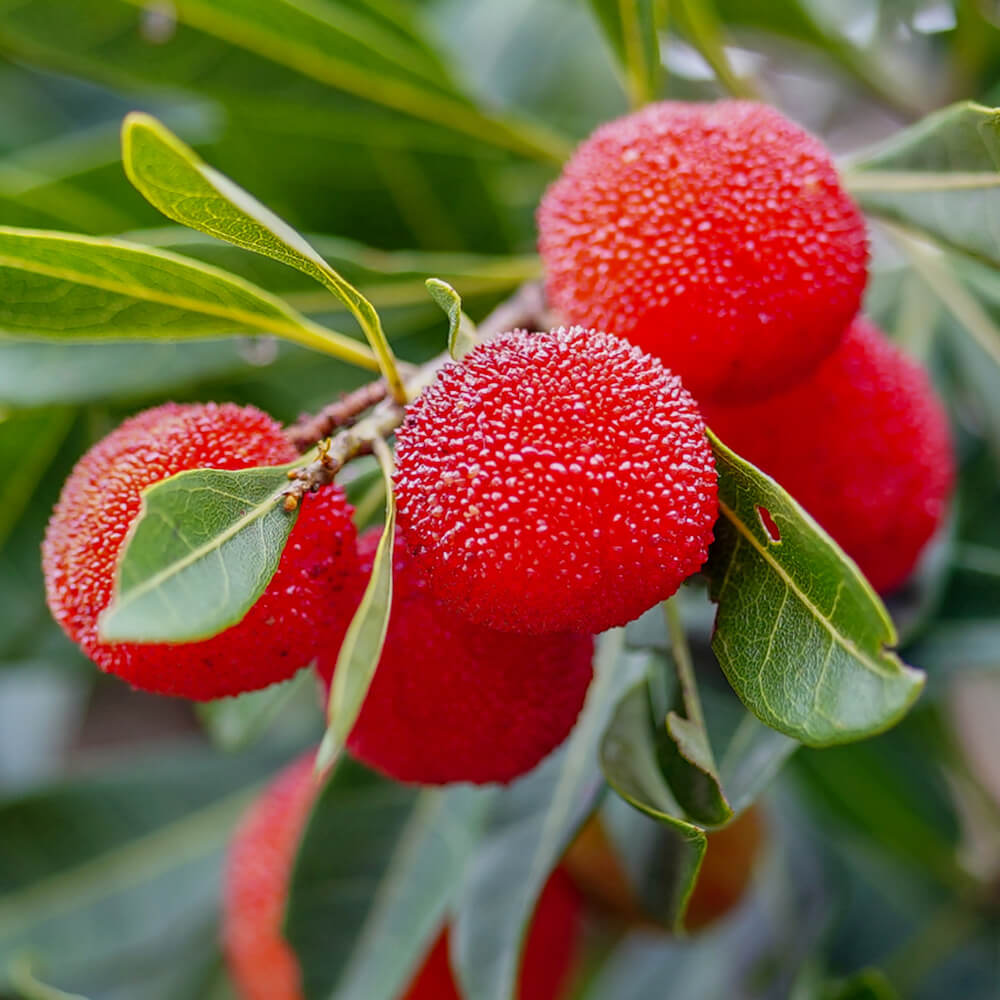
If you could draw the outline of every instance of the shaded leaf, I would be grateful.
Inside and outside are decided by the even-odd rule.
[[[319,326],[267,292],[221,270],[163,251],[121,241],[0,227],[0,331],[12,336],[63,339],[180,339],[259,330],[341,357],[368,368],[375,368],[373,356],[354,340]]]
[[[659,847],[667,856],[657,888],[660,899],[657,911],[667,923],[677,928],[683,927],[683,915],[694,886],[707,843],[706,830],[689,822],[661,771],[645,681],[629,690],[617,705],[601,742],[600,758],[605,777],[613,789],[630,804],[662,825],[669,835]]]
[[[867,212],[918,229],[940,242],[1000,264],[1000,246],[996,237],[1000,229],[1000,111],[967,101],[935,112],[876,147],[851,157],[844,165],[846,185]]]
[[[374,557],[371,573],[360,603],[345,634],[333,673],[327,710],[327,730],[317,757],[317,768],[327,768],[343,747],[357,719],[378,665],[388,628],[392,605],[396,506],[392,484],[393,457],[386,443],[378,438],[372,442],[385,483],[386,510],[384,526]]]
[[[287,466],[236,470],[192,469],[161,481],[143,491],[141,510],[126,539],[118,565],[112,602],[98,619],[102,641],[187,642],[208,638],[239,622],[265,590],[275,572],[298,513],[283,508],[283,493],[288,487],[287,470],[304,462],[298,461]]]
[[[525,932],[541,891],[551,871],[592,808],[602,786],[596,751],[610,712],[618,696],[635,678],[636,671],[622,661],[623,630],[613,630],[600,637],[595,667],[597,671],[580,718],[565,745],[529,774],[497,793],[482,844],[470,864],[453,923],[452,964],[469,1000],[511,1000],[516,982]]]
[[[822,746],[852,741],[882,731],[900,719],[922,691],[923,674],[905,665],[891,650],[897,638],[885,608],[858,569],[801,507],[773,480],[733,453],[712,436],[719,479],[720,515],[706,570],[718,609],[712,647],[731,685],[747,707],[768,725],[809,745]],[[781,533],[776,541],[761,519],[764,510]]]
[[[365,848],[365,841],[344,829],[355,821],[343,797],[332,799],[326,794],[317,805],[296,864],[286,921],[287,936],[298,954],[309,997],[343,1000],[397,1000],[445,920],[446,909],[458,885],[492,796],[492,789],[458,788],[422,791],[402,824],[394,819],[387,825],[398,833],[389,850],[364,867],[373,882],[368,910],[353,890],[355,856],[350,846]],[[328,932],[321,939],[316,928],[342,928],[344,940],[331,957]],[[373,795],[362,807],[376,814]],[[391,785],[379,785],[384,799]],[[385,831],[379,826],[380,843]]]

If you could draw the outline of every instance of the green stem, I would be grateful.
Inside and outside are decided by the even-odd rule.
[[[704,730],[705,721],[697,685],[694,666],[683,622],[675,597],[664,602],[663,606],[672,654],[682,692],[686,715],[689,720]]]
[[[709,0],[679,0],[678,12],[692,43],[712,69],[725,89],[735,97],[759,100],[761,96],[756,86],[750,81],[738,75],[733,69],[726,54],[721,23]]]

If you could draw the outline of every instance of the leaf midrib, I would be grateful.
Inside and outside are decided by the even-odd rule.
[[[915,193],[939,191],[944,192],[1000,187],[1000,172],[962,172],[903,170],[881,170],[877,168],[861,168],[844,172],[843,181],[851,193]]]
[[[832,624],[820,610],[802,591],[792,578],[758,541],[730,507],[720,498],[718,502],[720,510],[757,552],[777,573],[782,579],[787,587],[824,627],[835,644],[840,646],[873,673],[891,680],[906,675],[900,670],[894,670],[878,662],[835,629]],[[886,641],[891,641],[892,635],[886,636]]]

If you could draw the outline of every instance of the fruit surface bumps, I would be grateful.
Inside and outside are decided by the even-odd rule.
[[[418,565],[427,575],[436,596],[472,621],[501,630],[538,633],[568,630],[596,632],[628,622],[670,594],[705,561],[717,507],[715,468],[699,410],[678,379],[656,360],[616,337],[577,327],[534,334],[516,331],[500,335],[446,368],[409,409],[397,437],[397,521]]]
[[[777,480],[826,530],[855,561],[877,591],[887,592],[906,580],[924,548],[946,514],[954,480],[955,463],[947,416],[924,370],[895,346],[868,320],[860,318],[854,322],[839,348],[812,376],[792,390],[750,407],[706,407],[706,421],[728,446]]]
[[[305,498],[276,572],[266,590],[240,623],[207,640],[182,644],[103,643],[98,639],[98,616],[110,604],[117,559],[129,528],[139,512],[142,489],[183,470],[205,467],[227,469],[280,464],[296,459],[296,453],[275,421],[257,409],[232,405],[167,403],[129,419],[90,450],[71,472],[49,524],[42,550],[48,605],[60,625],[99,667],[146,691],[203,700],[238,694],[288,678],[312,659],[318,642],[316,624],[347,604],[355,589],[358,572],[352,513],[340,490],[332,487]]]
[[[318,786],[313,771],[313,756],[310,752],[282,772],[251,807],[234,835],[227,857],[223,904],[223,949],[228,968],[241,1000],[303,1000],[301,974],[294,953],[282,935],[282,924],[295,855]],[[573,965],[580,926],[581,897],[564,871],[557,868],[542,891],[526,942],[517,1000],[560,1000]],[[460,1000],[448,959],[448,930],[443,930],[400,1000]]]
[[[861,304],[868,254],[864,219],[842,188],[832,160],[821,143],[772,108],[748,101],[722,101],[712,104],[661,102],[601,126],[580,146],[545,195],[538,210],[539,248],[546,268],[548,297],[562,320],[621,335],[662,360],[700,401],[752,402],[794,384],[831,352]]]
[[[500,632],[467,621],[434,597],[425,578],[417,569],[404,541],[397,536],[394,552],[392,609],[383,653],[347,745],[353,756],[397,780],[424,784],[507,782],[528,771],[565,739],[580,713],[592,675],[593,640],[590,635],[567,632],[536,636]],[[318,660],[318,670],[328,686],[336,664],[339,636],[328,641]],[[370,574],[380,529],[363,534],[359,546],[362,571]]]

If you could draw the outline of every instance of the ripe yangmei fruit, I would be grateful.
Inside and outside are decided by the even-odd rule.
[[[809,378],[789,391],[752,406],[705,408],[707,423],[729,447],[776,479],[825,529],[855,561],[877,591],[887,592],[905,580],[945,515],[954,482],[955,463],[947,416],[924,370],[888,340],[868,319],[855,320],[837,351]]]
[[[268,787],[247,813],[233,838],[227,857],[223,904],[223,952],[241,1000],[302,1000],[301,973],[294,954],[281,932],[294,858],[313,799],[319,787],[313,775],[313,756],[310,752],[287,768]],[[563,995],[575,955],[580,919],[580,896],[565,872],[558,868],[550,877],[540,897],[525,945],[518,1000],[556,1000]],[[447,928],[438,937],[401,1000],[460,1000],[448,959]]]
[[[548,298],[563,320],[619,334],[662,360],[700,401],[751,402],[795,383],[832,351],[859,307],[865,283],[868,251],[863,218],[840,184],[832,159],[820,142],[770,107],[743,100],[708,104],[661,102],[601,126],[580,146],[542,200],[538,212],[539,248],[546,268]]]
[[[585,824],[565,855],[563,865],[583,894],[630,926],[663,927],[662,906],[668,902],[667,896],[677,890],[675,885],[658,882],[658,873],[665,869],[656,859],[649,865],[649,877],[639,893],[607,832],[599,814],[595,814]],[[729,914],[744,898],[764,848],[766,830],[759,809],[751,807],[725,827],[709,833],[706,851],[684,913],[684,928],[689,931],[700,930]],[[671,871],[669,839],[665,834],[662,845],[667,871]]]
[[[476,348],[460,363],[447,365],[409,410],[397,437],[397,499],[400,530],[438,598],[471,620],[500,630],[539,633],[567,630],[596,632],[628,622],[670,594],[705,562],[717,508],[715,468],[700,412],[679,381],[656,360],[617,337],[577,327],[544,333],[508,332]]]
[[[404,541],[397,535],[394,551],[392,609],[383,652],[359,716],[346,744],[356,758],[397,780],[427,784],[507,782],[528,771],[565,739],[580,713],[592,675],[593,641],[591,635],[567,632],[536,636],[500,632],[469,622],[436,599],[423,575],[418,571]],[[318,669],[328,687],[336,664],[340,635],[332,635],[318,659]],[[363,573],[370,573],[380,529],[363,534],[358,547]]]
[[[352,513],[341,491],[333,486],[305,498],[278,568],[263,595],[239,623],[208,640],[182,644],[103,643],[98,636],[98,617],[110,603],[117,560],[127,533],[139,510],[142,489],[171,475],[193,468],[235,469],[294,461],[297,454],[275,421],[255,408],[232,405],[167,403],[129,419],[90,450],[78,463],[65,485],[47,530],[42,552],[48,605],[59,624],[99,667],[146,691],[198,700],[214,699],[260,688],[288,678],[315,656],[318,643],[317,623],[347,608],[357,584],[358,569]]]

